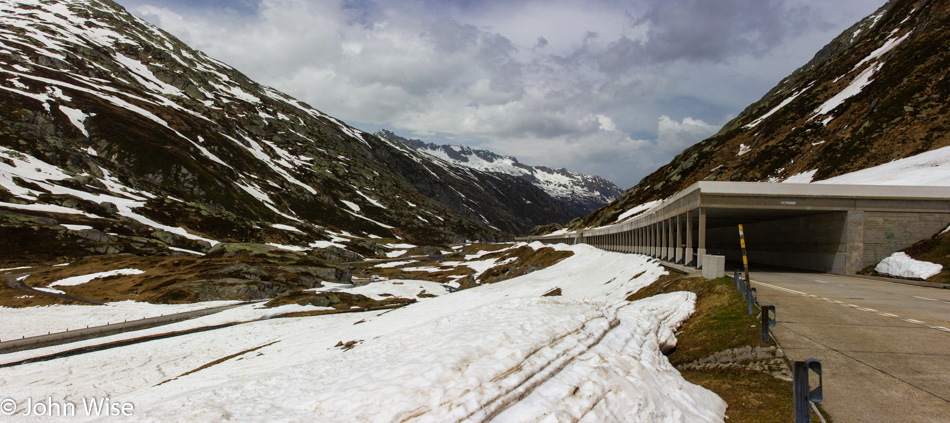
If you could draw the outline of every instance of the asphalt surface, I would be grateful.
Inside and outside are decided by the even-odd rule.
[[[243,302],[235,304],[207,308],[129,321],[120,322],[62,332],[53,333],[26,338],[7,340],[0,342],[0,354],[4,354],[14,352],[70,343],[79,341],[152,328],[208,315],[248,304]]]
[[[26,285],[20,280],[18,278],[29,275],[31,273],[22,273],[20,274],[16,274],[0,275],[4,279],[6,284],[11,288],[37,295],[46,296],[86,303],[96,305],[104,305],[104,302],[86,299],[65,294],[43,291],[35,289]]]
[[[822,363],[824,380],[822,405],[836,422],[950,422],[950,290],[904,285],[853,277],[811,273],[773,272],[751,272],[752,286],[757,288],[759,304],[776,304],[777,324],[773,333],[791,360],[818,358]],[[812,387],[818,382],[814,377]]]

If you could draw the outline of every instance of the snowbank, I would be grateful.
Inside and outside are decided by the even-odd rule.
[[[272,319],[41,362],[0,369],[0,377],[21,407],[28,398],[51,398],[55,401],[97,396],[136,405],[132,421],[348,421],[532,421],[620,421],[625,420],[721,422],[727,405],[713,393],[685,381],[661,353],[675,344],[674,330],[693,312],[696,296],[681,291],[631,303],[624,298],[667,273],[656,261],[643,256],[605,252],[586,245],[568,246],[575,254],[556,265],[518,278],[432,298],[392,311],[351,313],[316,317]],[[561,287],[562,296],[542,298],[542,294]],[[242,307],[242,314],[255,311]]]
[[[926,279],[935,275],[942,271],[942,265],[913,259],[904,252],[896,252],[884,259],[875,267],[875,271],[879,273],[906,278]]]

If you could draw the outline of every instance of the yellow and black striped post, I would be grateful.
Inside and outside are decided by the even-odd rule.
[[[750,286],[749,271],[749,267],[744,237],[743,224],[738,225],[740,239],[740,243],[742,251],[742,259],[744,267],[746,286],[748,287]]]

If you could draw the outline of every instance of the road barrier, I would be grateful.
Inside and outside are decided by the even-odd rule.
[[[804,361],[793,361],[794,420],[795,423],[810,423],[811,403],[820,403],[822,400],[822,367],[819,360],[811,358]],[[809,391],[809,370],[814,371],[818,376],[818,386],[813,390]]]
[[[775,327],[777,317],[774,305],[761,305],[761,337],[762,343],[768,344],[770,341],[769,327]]]
[[[793,361],[793,395],[795,423],[809,423],[811,408],[824,421],[817,409],[812,403],[820,403],[822,399],[822,373],[821,362],[817,359],[811,358],[805,361]],[[758,306],[760,310],[761,337],[762,343],[769,344],[771,340],[769,328],[776,326],[777,317],[775,305],[758,305],[756,289],[751,287],[748,281],[738,269],[734,273],[734,279],[738,291],[742,293],[748,305],[748,314],[753,315],[753,305]],[[809,370],[814,371],[818,376],[818,386],[813,390],[809,391]]]

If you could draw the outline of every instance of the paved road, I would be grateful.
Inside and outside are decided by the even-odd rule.
[[[109,336],[121,333],[136,331],[165,325],[217,313],[225,310],[242,306],[249,303],[243,302],[235,304],[207,308],[190,311],[97,326],[74,330],[5,341],[0,342],[0,354],[3,354],[75,342],[83,340]]]
[[[837,422],[950,422],[950,290],[927,288],[850,277],[820,274],[771,272],[753,272],[751,276],[761,304],[776,304],[778,324],[773,332],[789,357],[798,361],[813,357],[822,360],[824,375],[824,407]]]
[[[43,291],[35,289],[26,285],[20,280],[18,278],[29,275],[36,272],[29,273],[12,274],[4,275],[0,275],[4,279],[6,284],[11,288],[42,296],[47,296],[86,303],[96,305],[104,305],[104,302],[86,299],[65,294]]]

